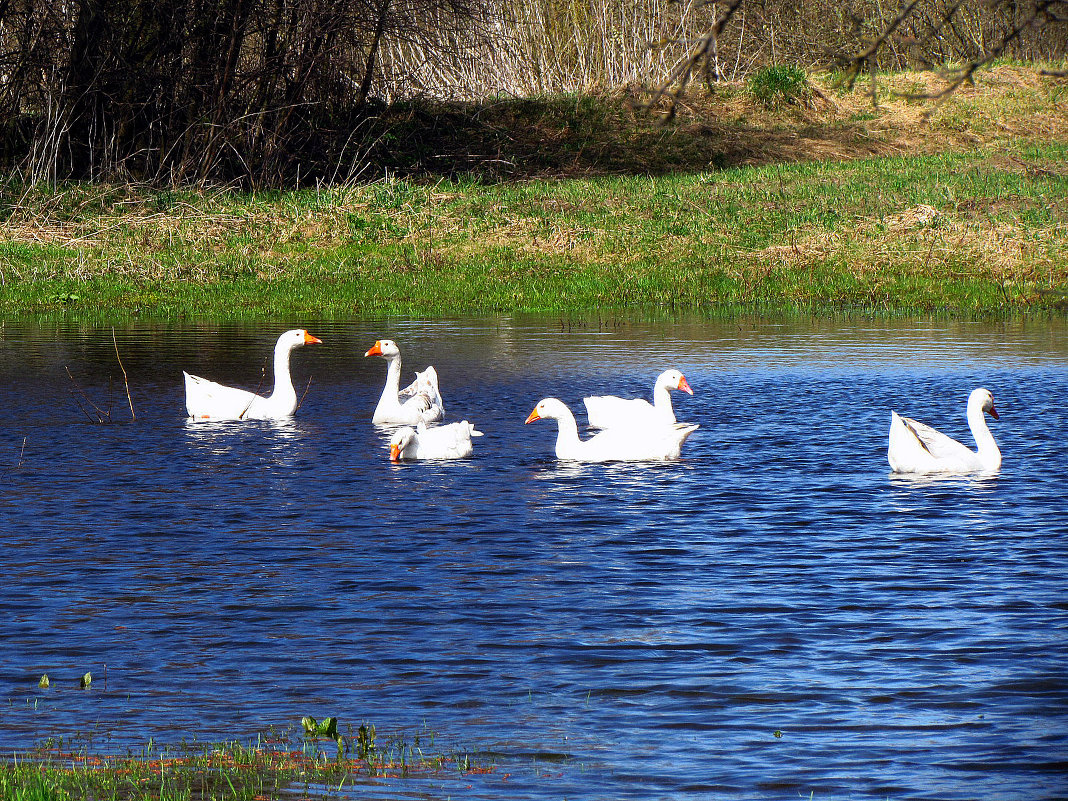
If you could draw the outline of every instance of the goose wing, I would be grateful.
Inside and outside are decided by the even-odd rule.
[[[914,437],[920,446],[936,460],[956,459],[974,455],[972,451],[964,445],[930,426],[908,417],[901,417],[905,430]]]
[[[591,396],[583,399],[590,427],[606,429],[613,427],[652,422],[658,418],[655,407],[649,402],[641,398],[631,399],[605,395],[606,396]]]
[[[227,386],[184,372],[185,380],[187,413],[192,417],[198,419],[227,419],[234,420],[254,416],[258,402],[262,402],[262,398],[251,392],[237,388]]]

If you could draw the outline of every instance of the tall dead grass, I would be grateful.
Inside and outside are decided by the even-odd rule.
[[[432,39],[396,38],[382,43],[382,62],[375,89],[389,101],[417,96],[469,100],[504,95],[521,97],[608,89],[634,85],[659,86],[668,83],[713,28],[727,18],[703,71],[705,81],[737,81],[768,64],[793,64],[811,70],[846,63],[894,25],[894,32],[871,57],[869,66],[878,70],[902,70],[977,59],[1011,34],[1011,42],[1004,55],[1026,60],[1058,60],[1068,55],[1068,24],[1043,18],[1043,26],[1027,24],[1033,3],[993,4],[986,0],[919,0],[895,27],[900,5],[876,0],[797,2],[793,0],[714,0],[484,0],[482,25],[466,29],[442,23],[431,26],[436,32]]]

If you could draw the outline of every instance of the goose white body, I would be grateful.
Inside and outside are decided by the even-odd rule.
[[[321,340],[300,329],[284,332],[277,341],[274,352],[274,389],[269,396],[261,396],[243,389],[227,386],[184,372],[187,415],[196,420],[225,420],[278,419],[292,416],[296,409],[298,401],[290,373],[290,355],[293,350],[306,344],[321,344]]]
[[[378,340],[365,354],[365,356],[377,355],[386,360],[388,365],[385,385],[372,417],[372,422],[378,424],[399,424],[414,425],[439,421],[444,416],[444,408],[437,382],[437,374],[432,366],[417,375],[416,381],[402,392],[400,388],[401,360],[399,349],[393,340]],[[410,398],[402,402],[401,394],[411,394]]]
[[[587,412],[590,427],[604,429],[623,426],[671,425],[677,423],[669,390],[680,390],[692,396],[693,392],[686,379],[680,371],[672,369],[660,373],[654,385],[652,403],[644,399],[632,399],[615,396],[591,396],[583,399]]]
[[[555,452],[558,459],[588,462],[667,460],[678,459],[683,445],[688,437],[700,427],[695,424],[669,424],[640,427],[615,427],[606,429],[585,440],[579,438],[575,417],[569,408],[556,398],[546,398],[539,402],[525,422],[529,423],[541,419],[553,419],[557,421],[558,429]]]
[[[470,456],[473,452],[472,437],[483,436],[482,432],[476,430],[473,424],[466,420],[446,425],[429,427],[422,423],[415,428],[408,426],[403,427],[394,432],[390,442],[390,457],[393,461],[412,460],[460,459]]]
[[[927,425],[892,411],[888,442],[888,462],[894,472],[924,474],[941,473],[992,472],[1000,469],[1002,456],[985,419],[986,412],[998,420],[991,393],[982,387],[970,393],[967,408],[967,420],[977,446],[974,450]]]

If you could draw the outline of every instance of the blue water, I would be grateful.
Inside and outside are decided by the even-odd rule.
[[[311,715],[390,732],[435,731],[438,749],[464,749],[496,765],[489,775],[398,780],[356,792],[368,798],[585,799],[1043,799],[1068,798],[1068,411],[1068,327],[1063,320],[1008,323],[764,320],[640,322],[525,318],[459,321],[301,322],[326,343],[294,354],[295,383],[308,394],[293,423],[186,424],[180,370],[255,389],[277,333],[291,326],[125,325],[114,332],[138,418],[132,422],[110,327],[7,323],[0,332],[0,749],[25,750],[49,737],[105,736],[110,745],[245,739]],[[581,415],[583,394],[648,395],[656,374],[670,365],[683,370],[696,394],[674,397],[679,420],[701,424],[677,463],[579,466],[555,461],[553,422],[522,423],[540,397],[557,395]],[[386,365],[362,353],[384,335],[399,341],[408,378],[429,363],[438,369],[449,420],[468,418],[486,432],[469,461],[393,465],[371,417]],[[979,384],[991,388],[1001,419],[991,424],[1006,459],[997,478],[907,479],[890,475],[884,452],[891,407],[967,441],[964,399]],[[95,676],[89,691],[77,687],[86,670]]]

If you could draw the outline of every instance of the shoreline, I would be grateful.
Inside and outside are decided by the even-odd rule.
[[[1068,81],[1018,66],[998,66],[930,112],[907,94],[917,75],[887,76],[882,104],[871,109],[865,92],[820,92],[827,102],[816,108],[765,108],[735,91],[708,96],[690,116],[648,138],[649,119],[600,126],[595,140],[588,130],[549,144],[555,164],[570,150],[612,149],[612,172],[597,173],[590,157],[563,174],[490,182],[476,175],[389,177],[362,184],[265,193],[79,184],[37,188],[0,183],[0,310],[4,315],[258,318],[317,315],[339,317],[610,313],[615,314],[928,314],[969,317],[1068,314]],[[623,121],[623,97],[590,100]],[[675,166],[669,171],[642,172],[667,153]],[[736,154],[726,167],[717,164],[719,150]],[[529,110],[545,128],[545,106]],[[551,120],[564,131],[573,120],[562,116]]]

